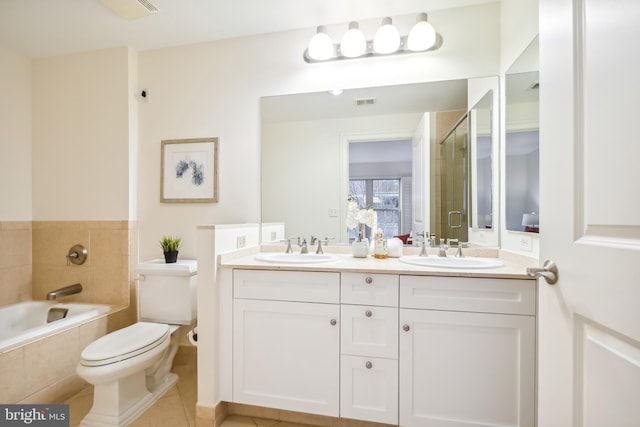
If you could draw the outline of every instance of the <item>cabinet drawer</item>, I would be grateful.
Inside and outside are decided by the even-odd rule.
[[[398,424],[398,360],[353,356],[341,356],[340,417],[345,418],[392,424]]]
[[[233,288],[234,298],[308,302],[331,303],[339,303],[340,293],[340,273],[258,270],[234,270]]]
[[[400,276],[400,307],[407,308],[444,310],[529,315],[535,315],[536,307],[536,281],[531,280],[481,278],[440,277],[431,276]]]
[[[342,304],[341,309],[341,354],[390,358],[394,359],[398,357],[398,309],[390,307],[346,305]]]
[[[349,304],[360,304],[398,307],[398,291],[399,275],[355,273],[341,273],[341,302]]]

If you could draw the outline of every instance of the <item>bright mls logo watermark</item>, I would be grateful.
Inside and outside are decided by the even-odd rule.
[[[30,405],[18,404],[4,405],[0,404],[0,427],[26,426],[49,427],[69,427],[69,405],[62,404],[40,405]]]

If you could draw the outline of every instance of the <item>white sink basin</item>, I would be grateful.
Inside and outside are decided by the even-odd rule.
[[[255,259],[259,261],[274,263],[293,264],[316,263],[323,263],[336,261],[340,259],[338,256],[327,254],[322,254],[308,253],[304,254],[300,253],[289,253],[278,252],[274,253],[261,253],[255,256]]]
[[[466,257],[459,258],[451,256],[445,257],[432,256],[424,257],[413,255],[409,256],[404,256],[399,258],[399,261],[408,264],[427,267],[444,268],[471,269],[477,269],[496,268],[504,266],[504,262],[495,258]]]

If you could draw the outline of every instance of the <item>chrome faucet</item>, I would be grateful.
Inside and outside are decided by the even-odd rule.
[[[447,256],[446,252],[447,246],[445,243],[445,239],[440,238],[440,243],[438,251],[438,257],[445,257]]]
[[[81,283],[70,285],[47,293],[46,298],[48,300],[55,300],[56,298],[70,295],[80,293],[83,289]]]
[[[302,238],[302,240],[303,241],[299,242],[300,249],[300,253],[304,254],[309,252],[308,251],[308,250],[306,238]]]
[[[291,244],[291,239],[288,239],[287,242],[287,246],[284,252],[289,254],[294,252],[293,251]]]
[[[427,244],[427,237],[428,233],[429,232],[425,231],[422,237],[421,247],[421,251],[419,255],[419,256],[423,257],[427,257],[428,255],[426,248]]]

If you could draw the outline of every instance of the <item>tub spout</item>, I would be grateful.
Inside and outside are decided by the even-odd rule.
[[[53,300],[57,298],[57,297],[61,297],[79,293],[82,291],[82,285],[79,283],[70,285],[47,293],[46,300]]]

